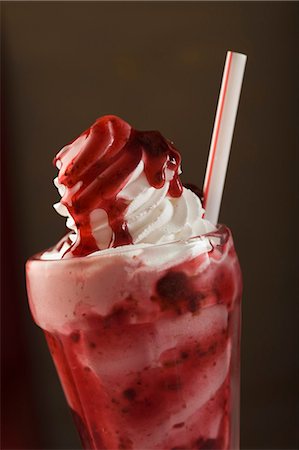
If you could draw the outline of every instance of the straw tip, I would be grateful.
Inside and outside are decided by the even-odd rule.
[[[247,59],[247,55],[243,53],[237,52],[232,50],[228,50],[227,53],[227,54],[231,54],[238,57],[239,59],[244,61],[245,63]]]

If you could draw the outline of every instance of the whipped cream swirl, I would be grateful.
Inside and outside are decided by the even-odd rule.
[[[62,198],[54,207],[58,213],[67,218],[66,225],[71,231],[55,248],[52,252],[47,252],[46,258],[57,258],[92,254],[99,250],[131,244],[159,244],[179,240],[183,240],[212,231],[215,227],[203,218],[204,212],[199,197],[190,190],[182,186],[179,177],[181,172],[180,155],[170,142],[165,139],[157,132],[138,132],[130,127],[127,123],[114,116],[104,116],[78,138],[59,152],[55,160],[59,173],[54,182]],[[75,253],[77,248],[81,248],[80,252]]]
[[[143,163],[141,161],[134,174],[121,193],[124,198],[128,199],[130,203],[125,215],[129,231],[133,239],[134,244],[142,243],[157,244],[169,242],[177,240],[184,240],[197,235],[206,233],[215,229],[209,222],[203,219],[204,210],[198,197],[190,190],[183,187],[182,193],[180,197],[173,197],[168,195],[169,185],[174,173],[170,170],[166,170],[166,182],[162,188],[156,189],[149,185],[143,171]]]

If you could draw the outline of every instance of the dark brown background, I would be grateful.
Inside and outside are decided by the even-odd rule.
[[[23,273],[23,263],[31,254],[55,243],[64,231],[63,220],[51,208],[58,195],[50,182],[55,174],[51,161],[56,152],[98,117],[107,113],[118,114],[139,129],[157,129],[175,141],[183,156],[183,180],[202,184],[226,50],[231,49],[247,53],[248,59],[220,220],[232,228],[244,275],[242,358],[242,448],[298,448],[296,437],[296,360],[298,356],[297,309],[295,263],[297,246],[296,179],[295,151],[298,146],[298,4],[285,2],[139,3],[21,3],[2,3],[5,132],[4,163],[6,182],[4,251],[8,242],[13,251],[5,253],[6,293],[3,297],[6,336],[3,340],[5,361],[4,378],[4,406],[1,413],[6,417],[3,448],[72,449],[79,445],[42,333],[32,323],[26,303]]]

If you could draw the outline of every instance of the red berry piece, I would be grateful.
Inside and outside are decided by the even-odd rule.
[[[160,304],[162,310],[173,309],[179,314],[182,312],[182,308],[186,302],[191,293],[188,277],[184,272],[169,271],[166,275],[159,280],[156,285],[156,291],[158,295],[158,300]]]
[[[156,286],[158,295],[162,298],[170,302],[176,302],[186,297],[186,293],[189,291],[188,284],[188,279],[187,275],[183,272],[173,272],[169,272],[162,278],[158,281]]]

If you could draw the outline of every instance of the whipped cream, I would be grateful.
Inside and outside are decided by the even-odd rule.
[[[133,170],[121,181],[116,191],[113,206],[121,205],[120,214],[122,218],[121,227],[125,230],[131,241],[123,244],[146,245],[167,243],[180,240],[186,240],[192,237],[202,235],[215,230],[215,226],[208,221],[204,219],[204,210],[198,196],[180,184],[179,177],[181,172],[180,159],[174,147],[159,134],[157,143],[154,135],[154,143],[150,142],[151,146],[168,146],[167,150],[170,156],[165,159],[158,174],[161,179],[156,183],[150,183],[145,165],[149,158],[142,153]],[[84,133],[72,143],[62,149],[58,154],[55,162],[60,174],[53,181],[61,197],[60,201],[53,206],[60,215],[66,217],[66,224],[70,231],[53,249],[43,254],[43,259],[59,259],[63,257],[72,257],[71,250],[81,238],[76,217],[72,213],[76,199],[93,189],[96,182],[100,183],[109,170],[114,177],[116,186],[119,180],[113,168],[118,165],[120,160],[126,157],[126,144],[131,138],[131,129],[129,125],[114,116],[107,116],[98,120],[94,126]],[[111,213],[111,205],[107,209],[104,192],[102,202],[93,201],[94,207],[90,207],[84,211],[90,235],[94,241],[93,248],[89,256],[100,250],[113,249],[118,245],[113,245],[114,235],[113,223],[109,217]],[[107,140],[104,150],[92,160],[94,181],[88,176],[88,184],[79,176],[69,181],[67,175],[76,165],[76,161],[82,159],[82,153],[91,146],[89,140],[95,139],[92,131],[99,121],[102,128],[96,130],[96,139],[105,131]],[[104,171],[98,175],[96,171],[96,164],[106,164]],[[152,158],[155,165],[160,150],[154,147]],[[178,185],[181,189],[176,191],[174,195],[170,194],[172,184]],[[113,155],[110,164],[104,161],[112,150]],[[121,142],[121,152],[117,147],[117,137]],[[134,146],[139,151],[143,143]],[[117,210],[112,212],[117,218]],[[85,174],[80,166],[79,172]],[[102,127],[105,119],[106,128]],[[119,131],[121,127],[121,135],[119,139]],[[87,159],[88,165],[92,163]],[[167,152],[163,149],[163,155]],[[103,142],[99,141],[100,147]]]

